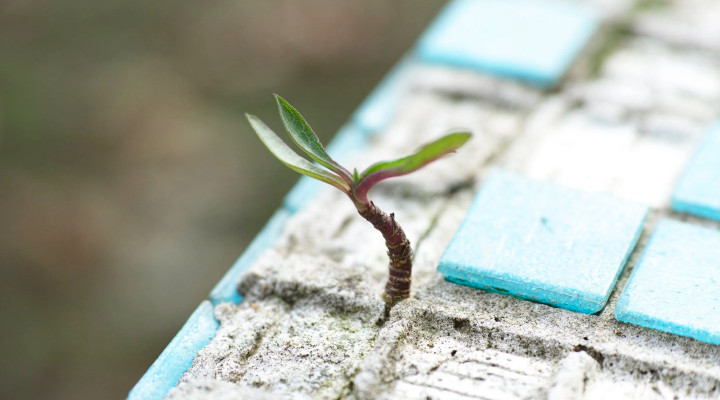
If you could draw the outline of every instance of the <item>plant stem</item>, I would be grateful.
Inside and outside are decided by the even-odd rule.
[[[409,297],[410,292],[413,252],[409,241],[406,237],[403,230],[396,222],[392,212],[389,216],[384,212],[375,206],[372,201],[362,207],[358,207],[359,214],[373,225],[384,237],[388,251],[388,255],[390,259],[389,270],[389,277],[385,289],[385,299],[388,309],[396,304],[396,303]]]

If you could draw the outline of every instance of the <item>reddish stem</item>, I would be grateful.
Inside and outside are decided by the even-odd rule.
[[[406,237],[403,230],[396,222],[392,213],[389,216],[381,210],[375,206],[373,201],[358,208],[359,214],[373,225],[384,237],[388,251],[388,255],[390,259],[389,270],[389,277],[385,289],[385,300],[388,306],[391,307],[400,301],[409,297],[410,292],[413,252],[409,241]]]

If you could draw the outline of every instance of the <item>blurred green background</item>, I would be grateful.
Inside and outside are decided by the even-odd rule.
[[[279,123],[271,93],[280,93],[301,110],[322,138],[329,139],[438,12],[444,1],[376,0],[341,2],[328,0],[240,1],[3,0],[0,4],[0,337],[0,399],[100,399],[123,398],[277,207],[298,176],[274,160],[249,129],[242,113],[251,111],[278,129]]]

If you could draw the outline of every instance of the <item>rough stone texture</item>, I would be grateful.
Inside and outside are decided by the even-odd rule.
[[[634,31],[640,34],[657,38],[672,44],[687,47],[696,47],[720,52],[720,15],[720,3],[713,0],[681,0],[683,1],[659,2],[660,7],[651,7],[636,19],[633,25]],[[647,2],[648,5],[652,6],[654,2]],[[670,6],[663,7],[664,3]]]
[[[301,398],[305,395],[321,398],[337,398],[349,391],[349,383],[365,354],[370,350],[379,329],[378,322],[384,315],[384,305],[362,279],[361,271],[339,268],[330,260],[319,257],[301,257],[291,262],[276,253],[269,252],[258,263],[259,267],[248,272],[239,285],[245,300],[239,307],[227,302],[216,307],[216,316],[222,325],[213,344],[200,351],[191,370],[184,376],[183,381],[192,383],[185,390],[171,394],[170,399],[185,391],[190,398],[197,392],[220,390],[222,395],[237,396],[249,389],[258,388],[286,397]],[[239,393],[228,389],[226,382],[231,382],[241,387]],[[312,282],[304,282],[307,276],[313,276]]]
[[[548,392],[548,400],[563,400],[582,399],[588,381],[594,381],[600,369],[599,362],[583,351],[571,353],[558,364],[557,370],[552,380],[552,384]]]
[[[611,193],[656,207],[667,207],[676,182],[686,163],[709,124],[717,114],[720,100],[720,58],[712,55],[671,49],[661,43],[631,39],[608,56],[597,78],[586,81],[569,83],[565,91],[549,98],[535,108],[525,124],[525,133],[514,145],[501,164],[535,178],[551,181],[580,189]]]
[[[598,59],[598,73],[573,75],[555,92],[543,93],[469,72],[457,75],[457,70],[415,69],[414,86],[403,98],[390,126],[370,139],[369,148],[349,163],[361,167],[380,159],[403,155],[424,142],[458,126],[472,130],[475,138],[455,154],[415,174],[377,187],[369,195],[383,211],[393,211],[416,249],[413,296],[397,305],[385,320],[380,296],[388,270],[382,239],[339,193],[323,189],[316,200],[291,217],[276,245],[261,257],[239,283],[244,299],[242,305],[220,304],[215,309],[221,326],[215,339],[197,357],[168,399],[292,398],[349,399],[484,399],[717,398],[720,394],[720,346],[615,321],[613,316],[616,302],[658,219],[669,217],[718,230],[720,223],[670,212],[669,202],[674,184],[707,124],[718,117],[720,98],[720,54],[711,44],[718,36],[709,29],[697,31],[698,39],[683,39],[690,47],[677,49],[673,34],[664,35],[647,27],[651,12],[675,21],[682,20],[686,7],[677,1],[674,6],[657,10],[639,9],[629,25],[643,37],[628,36]],[[652,206],[644,231],[605,308],[597,315],[586,315],[445,282],[436,271],[439,258],[458,227],[490,167],[499,165],[539,179],[593,191],[610,193]]]

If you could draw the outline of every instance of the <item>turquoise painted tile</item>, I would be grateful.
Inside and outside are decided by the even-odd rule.
[[[640,261],[633,271],[629,281],[619,299],[615,311],[616,318],[621,321],[689,337],[720,345],[720,231],[710,229],[672,220],[666,219],[660,222],[654,232]]]
[[[579,3],[557,0],[456,0],[451,2],[421,38],[416,48],[416,54],[421,61],[465,67],[508,78],[521,80],[540,87],[550,87],[557,83],[597,29],[600,20],[592,8]]]
[[[595,313],[602,310],[617,279],[640,234],[648,209],[644,206],[605,194],[586,192],[529,179],[513,173],[497,170],[490,175],[475,199],[464,221],[441,258],[438,269],[448,280],[473,287],[506,294],[584,313]]]
[[[411,71],[416,62],[411,57],[405,57],[396,64],[353,114],[352,120],[357,126],[371,135],[383,130],[389,126],[395,116],[403,96],[409,88],[412,80],[412,75]]]
[[[236,290],[241,275],[254,263],[263,252],[272,246],[277,238],[282,232],[286,222],[290,215],[287,211],[281,209],[275,212],[262,230],[256,236],[240,257],[212,290],[209,297],[214,306],[221,302],[232,302],[236,304],[240,303],[242,299],[241,295]]]
[[[688,213],[720,221],[720,123],[711,127],[688,164],[675,190],[672,201],[672,206],[675,211]]]
[[[367,137],[366,133],[355,125],[351,123],[344,126],[326,148],[331,157],[348,168],[353,167],[345,164],[351,157],[356,152],[365,148],[367,144]],[[295,213],[303,207],[314,198],[319,192],[325,188],[329,190],[337,190],[329,185],[315,179],[303,176],[299,179],[297,183],[286,196],[283,202],[284,207],[291,213]]]
[[[183,373],[189,369],[198,351],[205,346],[214,338],[219,325],[214,318],[213,307],[206,299],[193,313],[185,324],[143,376],[129,393],[128,400],[162,400],[172,388],[176,386]]]

